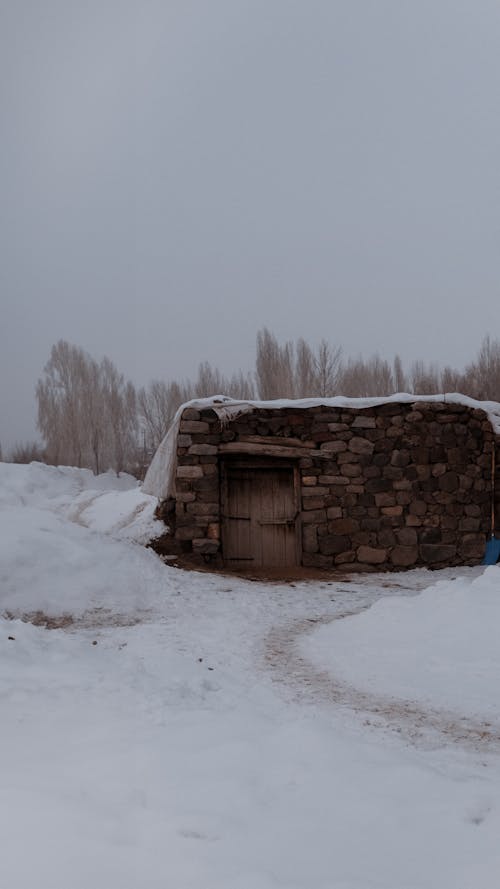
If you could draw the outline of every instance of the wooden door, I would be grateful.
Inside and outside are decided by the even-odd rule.
[[[228,566],[253,568],[290,567],[298,564],[297,521],[298,512],[296,502],[293,467],[278,465],[250,465],[226,462],[223,472],[223,490],[222,494],[223,514],[222,539],[224,561]]]

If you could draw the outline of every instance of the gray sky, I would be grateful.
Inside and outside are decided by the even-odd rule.
[[[325,337],[351,353],[400,353],[405,362],[420,357],[461,366],[473,357],[484,334],[500,335],[500,3],[491,0],[116,0],[0,0],[0,320],[0,440],[4,445],[35,436],[33,390],[54,341],[64,337],[100,358],[106,353],[135,383],[195,375],[199,361],[207,359],[225,372],[253,366],[256,330],[265,324],[281,339],[303,336],[313,344]]]

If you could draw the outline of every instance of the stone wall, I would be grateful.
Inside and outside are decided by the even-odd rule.
[[[494,434],[484,411],[455,404],[428,402],[388,403],[362,410],[321,406],[305,409],[255,409],[223,427],[213,411],[186,408],[181,419],[177,453],[176,498],[163,504],[163,515],[171,530],[173,550],[220,558],[221,550],[220,484],[219,473],[221,456],[247,454],[290,458],[299,468],[301,507],[299,524],[303,566],[347,571],[397,569],[423,565],[434,567],[481,562],[491,523],[491,474]]]

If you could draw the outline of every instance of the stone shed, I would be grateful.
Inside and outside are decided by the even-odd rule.
[[[421,397],[404,395],[381,399],[336,399],[265,402],[236,402],[222,397],[191,402],[182,407],[151,465],[143,489],[160,499],[159,511],[169,528],[162,542],[163,551],[183,554],[235,569],[289,569],[296,566],[347,571],[400,569],[418,566],[438,567],[481,563],[491,528],[492,505],[497,487],[494,483],[500,405],[477,402],[459,395]]]

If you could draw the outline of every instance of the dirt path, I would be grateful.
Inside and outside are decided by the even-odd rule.
[[[265,639],[264,659],[267,669],[271,670],[274,681],[284,685],[296,699],[309,703],[314,702],[330,704],[356,712],[363,718],[364,724],[394,731],[415,743],[434,743],[437,735],[440,742],[459,744],[470,749],[483,752],[500,752],[500,726],[487,721],[476,721],[450,711],[425,708],[415,702],[381,695],[373,695],[358,689],[339,679],[327,671],[317,668],[300,653],[300,638],[312,632],[318,624],[327,624],[358,613],[369,606],[365,605],[338,615],[327,614],[312,619],[304,618],[272,630]]]

